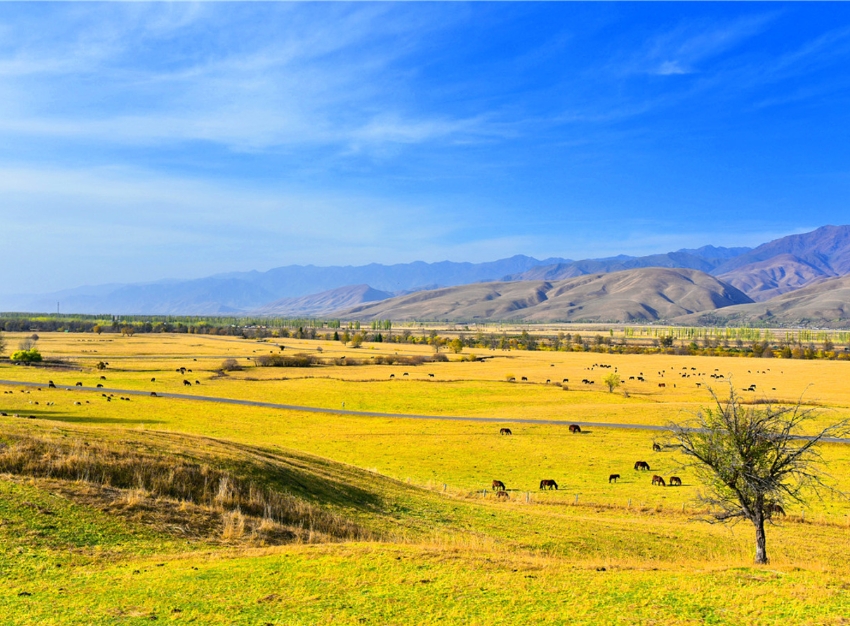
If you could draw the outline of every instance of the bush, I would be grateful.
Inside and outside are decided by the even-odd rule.
[[[282,355],[284,354],[272,354],[256,357],[254,361],[256,365],[262,367],[308,367],[315,364],[315,358],[306,354]]]
[[[235,358],[228,358],[222,362],[221,369],[224,371],[240,371],[244,368],[240,365]]]
[[[10,358],[11,362],[28,363],[42,362],[42,356],[37,349],[33,348],[28,350],[19,350],[13,353]]]

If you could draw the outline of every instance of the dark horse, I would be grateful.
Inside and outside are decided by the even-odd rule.
[[[572,433],[581,433],[581,429],[579,425],[575,424],[571,424],[569,427],[569,431]]]
[[[505,499],[509,500],[510,498],[509,494],[505,491],[498,491],[496,495],[497,499]]]
[[[618,474],[611,474],[609,477],[609,483],[613,482],[617,482],[617,481],[620,477],[620,475]]]
[[[666,484],[663,478],[664,477],[662,477],[658,475],[654,475],[652,478],[652,485],[666,486]]]
[[[498,480],[493,480],[492,483],[492,489],[495,490],[499,490],[503,491],[507,489],[505,485],[502,481]]]
[[[550,479],[544,479],[540,481],[540,489],[553,489],[558,490],[558,485],[554,480]]]
[[[660,452],[663,450],[662,449],[661,445],[657,443],[653,443],[653,445],[652,447],[654,452]]]
[[[501,428],[500,431],[500,435],[512,435],[512,432],[510,428]]]
[[[775,513],[785,516],[786,514],[782,506],[774,503],[767,507],[767,512],[770,517]]]
[[[650,467],[648,463],[644,461],[637,461],[634,465],[634,469],[637,470],[642,470],[649,471]]]
[[[671,476],[669,479],[669,485],[672,486],[681,486],[682,484],[681,478],[676,476]]]

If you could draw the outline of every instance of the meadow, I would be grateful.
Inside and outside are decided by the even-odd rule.
[[[846,563],[850,547],[850,503],[834,494],[794,506],[768,530],[769,567],[752,567],[752,528],[707,524],[698,496],[702,488],[673,449],[652,450],[665,433],[611,425],[662,425],[687,418],[711,401],[708,385],[723,393],[731,380],[748,402],[804,403],[818,412],[816,426],[850,417],[845,362],[715,357],[475,350],[418,365],[371,365],[371,356],[432,356],[430,347],[368,343],[356,349],[339,342],[199,336],[42,333],[37,345],[44,356],[61,362],[35,367],[0,364],[0,412],[0,574],[6,581],[0,594],[3,623],[140,623],[154,619],[203,623],[681,623],[843,623],[850,610]],[[302,411],[194,400],[192,395],[342,410],[468,418],[443,420]],[[850,445],[822,444],[825,467],[839,490],[850,492]],[[254,358],[280,352],[311,354],[329,363],[359,360],[363,365],[325,364],[307,368],[255,367]],[[653,473],[681,476],[683,487],[653,487]],[[498,501],[488,487],[494,478],[505,482],[510,498]],[[575,434],[549,420],[598,423]],[[616,369],[624,384],[610,393],[601,380]],[[558,491],[538,490],[541,478],[556,479]],[[236,359],[243,369],[221,371],[227,358]],[[651,473],[633,471],[635,460],[648,461]],[[24,336],[5,333],[7,344],[13,345]],[[513,436],[499,436],[500,427],[512,428]]]

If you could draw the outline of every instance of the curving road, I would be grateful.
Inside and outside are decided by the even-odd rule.
[[[346,410],[283,404],[209,396],[156,392],[156,397],[163,398],[209,402],[275,409],[327,414],[404,419],[460,421],[491,423],[511,423],[567,425],[576,424],[582,427],[589,427],[667,431],[667,426],[656,425],[598,422],[589,422],[503,417],[466,417],[460,416],[409,414]],[[150,397],[152,392],[113,388],[57,385],[55,388],[70,391],[82,391],[102,393],[116,393],[127,395]],[[27,382],[8,380],[0,380],[0,385],[35,387],[47,388],[48,384],[39,382]],[[850,438],[822,438],[823,442],[850,444]]]

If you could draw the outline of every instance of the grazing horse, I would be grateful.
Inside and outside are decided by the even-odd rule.
[[[782,506],[775,503],[768,506],[767,510],[768,516],[772,516],[772,514],[776,513],[785,516],[786,514]]]
[[[574,433],[581,433],[581,429],[579,425],[575,424],[571,424],[569,427],[569,432]]]
[[[152,392],[149,394],[153,397],[157,397],[157,393],[156,392]]]
[[[436,376],[432,373],[430,373],[427,375],[431,378],[433,378]]]
[[[156,380],[156,379],[154,376],[152,379],[151,377],[151,382],[155,382]]]
[[[558,485],[554,480],[550,479],[544,479],[540,481],[540,489],[547,489],[551,490],[552,489],[558,490]]]
[[[528,379],[528,378],[524,376],[522,378],[521,376],[521,381],[526,381],[527,383]]]
[[[637,461],[634,465],[634,469],[636,470],[640,470],[649,471],[650,467],[648,463],[644,461]]]
[[[104,375],[100,376],[101,381],[102,380],[106,380],[106,376],[102,376]]]
[[[664,477],[662,477],[658,475],[654,475],[652,478],[652,485],[666,486],[666,484],[663,478]]]
[[[662,448],[660,444],[654,442],[652,447],[653,451],[657,452],[661,452]]]
[[[184,386],[191,386],[192,384],[189,380],[185,380],[184,378],[183,382]]]
[[[609,484],[613,482],[615,482],[615,484],[620,477],[620,474],[612,474],[610,475],[609,476]]]
[[[509,500],[510,498],[509,494],[505,491],[498,491],[496,495],[497,499],[502,499]]]
[[[99,383],[95,386],[98,388],[102,388],[103,386],[103,384]]]
[[[681,486],[682,484],[681,478],[676,476],[671,476],[669,479],[669,485],[672,486]]]
[[[503,481],[497,480],[493,480],[492,483],[492,490],[496,491],[498,490],[505,491],[506,487]]]
[[[512,435],[512,432],[510,428],[501,428],[500,431],[500,435]]]
[[[82,387],[82,382],[77,382],[76,381],[75,386]]]

